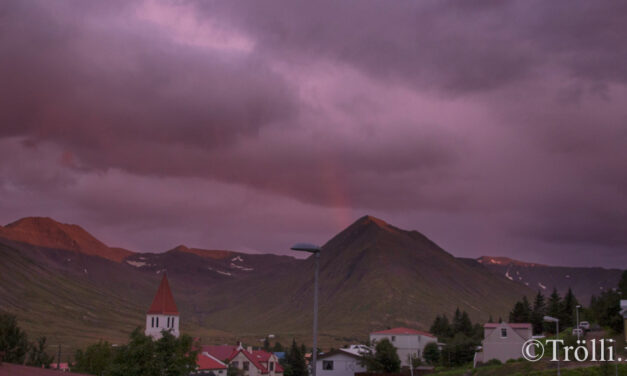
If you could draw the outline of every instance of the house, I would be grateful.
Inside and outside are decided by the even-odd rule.
[[[623,318],[624,322],[624,326],[625,340],[627,343],[627,300],[621,300],[620,303],[621,310],[621,314]]]
[[[497,359],[504,363],[508,360],[521,358],[523,346],[525,342],[532,338],[532,324],[528,323],[486,323],[484,326],[484,339],[482,343],[482,352],[475,353],[475,364],[489,361],[493,359]],[[532,346],[528,348],[531,356],[535,355],[535,348]]]
[[[330,352],[319,355],[316,362],[316,376],[352,376],[357,372],[366,372],[367,368],[360,363],[364,353],[372,351],[370,348],[362,345],[351,345],[349,348],[345,348],[334,350]]]
[[[409,328],[400,327],[396,328],[370,333],[370,341],[373,346],[379,341],[383,339],[387,339],[396,347],[398,355],[401,361],[401,366],[405,367],[409,367],[411,363],[410,359],[423,359],[424,348],[429,343],[437,343],[437,337],[430,333]]]
[[[220,361],[226,364],[231,365],[243,371],[243,376],[283,376],[283,370],[279,363],[279,360],[275,354],[261,350],[253,350],[251,347],[245,348],[240,344],[237,346],[230,346],[226,345],[220,346],[202,346],[202,352],[207,354]]]
[[[179,337],[179,313],[172,294],[166,274],[164,274],[156,294],[146,316],[146,327],[145,334],[152,337],[156,340],[162,338],[162,331],[168,331],[176,337]]]
[[[228,367],[225,363],[205,352],[200,352],[197,356],[197,369],[190,375],[198,375],[221,376],[226,376]]]

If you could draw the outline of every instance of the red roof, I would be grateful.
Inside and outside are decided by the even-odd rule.
[[[227,366],[222,362],[216,359],[210,355],[206,353],[200,353],[197,357],[197,362],[198,370],[214,370],[227,369]]]
[[[237,351],[237,346],[223,345],[218,346],[202,346],[202,352],[206,352],[215,358],[221,361],[226,361],[230,360],[232,355],[235,355]]]
[[[272,355],[271,353],[261,350],[253,350],[252,354],[260,361],[265,362],[267,362]]]
[[[381,331],[374,332],[371,334],[380,334],[401,335],[419,335],[431,337],[436,338],[433,334],[426,332],[404,327],[397,327],[399,328],[395,328]]]
[[[532,324],[530,323],[504,323],[514,329],[530,329],[532,328]],[[484,323],[484,328],[495,328],[499,327],[502,323],[486,323],[485,325]]]
[[[268,370],[255,356],[244,349],[241,349],[234,354],[233,354],[231,358],[235,357],[237,354],[241,352],[261,373],[264,374],[268,373]]]
[[[274,354],[263,350],[254,350],[252,355],[259,361],[263,363],[266,368],[269,368],[268,363],[270,359]],[[278,362],[275,362],[275,367],[274,371],[278,373],[282,373],[283,369],[282,368]]]
[[[168,281],[166,274],[164,274],[160,284],[157,292],[148,312],[148,314],[180,315],[175,303]]]
[[[65,372],[61,373],[55,369],[46,369],[35,367],[26,366],[6,363],[2,363],[0,366],[0,376],[57,376],[61,375],[76,376],[88,376],[90,375],[77,373]],[[56,363],[50,366],[52,367],[56,367]]]
[[[251,353],[244,349],[237,346],[221,345],[219,346],[202,346],[202,352],[205,352],[217,359],[223,361],[230,361],[241,352],[259,371],[262,374],[266,374],[269,372],[268,367],[269,358],[274,354],[261,350],[255,350]],[[274,372],[281,373],[284,371],[278,362],[275,362],[275,367]]]

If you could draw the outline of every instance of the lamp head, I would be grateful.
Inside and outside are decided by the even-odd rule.
[[[549,322],[559,322],[559,320],[560,319],[549,316],[544,316],[543,319],[544,321]]]
[[[320,247],[316,245],[309,243],[297,243],[291,247],[291,250],[308,252],[311,253],[319,253],[320,251]]]

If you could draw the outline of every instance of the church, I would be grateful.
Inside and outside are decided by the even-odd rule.
[[[179,330],[179,313],[172,294],[165,272],[153,301],[147,313],[146,320],[146,327],[145,334],[158,341],[162,336],[162,331],[168,331],[173,335],[178,338],[180,333]]]

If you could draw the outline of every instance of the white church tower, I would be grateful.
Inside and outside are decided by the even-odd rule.
[[[168,331],[176,337],[179,337],[179,313],[174,300],[168,281],[166,274],[164,273],[156,295],[147,313],[145,334],[152,337],[156,340],[161,338],[163,330]]]

